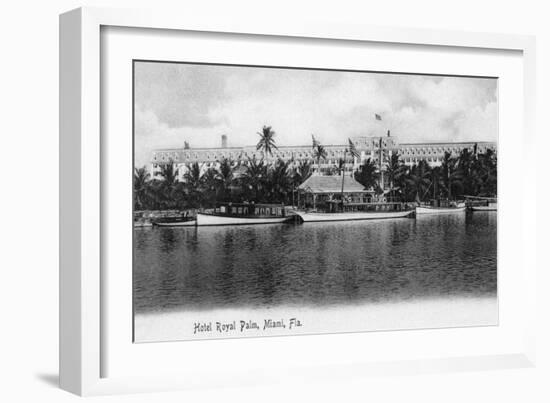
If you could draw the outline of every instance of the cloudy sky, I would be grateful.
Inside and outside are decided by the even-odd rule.
[[[348,137],[382,135],[388,130],[402,142],[471,141],[496,141],[498,132],[498,92],[496,79],[304,70],[137,62],[135,68],[135,166],[147,165],[152,150],[158,148],[183,147],[184,141],[188,141],[192,147],[219,147],[221,134],[227,134],[230,147],[256,144],[262,125],[271,125],[276,133],[276,142],[280,145],[299,145],[311,143],[311,133],[324,144],[344,144]],[[382,117],[382,121],[375,120],[375,113]]]

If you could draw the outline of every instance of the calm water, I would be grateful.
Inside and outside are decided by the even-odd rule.
[[[496,296],[497,276],[497,215],[493,211],[462,215],[422,216],[412,219],[353,222],[321,223],[185,228],[155,228],[135,229],[134,290],[134,305],[137,313],[194,309],[253,307],[272,307],[284,305],[313,306],[408,300],[427,297],[468,296]]]

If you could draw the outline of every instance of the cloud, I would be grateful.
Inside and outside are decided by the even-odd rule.
[[[145,110],[141,108],[136,108],[135,119],[134,158],[136,167],[140,167],[148,164],[151,158],[151,152],[156,149],[169,148],[183,148],[185,140],[197,147],[215,147],[220,145],[220,136],[212,136],[212,132],[219,133],[224,133],[223,126],[216,126],[199,128],[195,127],[171,127],[166,123],[162,122],[152,110]]]
[[[258,132],[264,124],[273,126],[278,144],[298,145],[309,144],[313,132],[324,144],[342,144],[351,136],[384,135],[388,129],[403,142],[496,141],[498,132],[497,79],[322,71],[286,69],[153,63],[137,63],[136,68],[136,163],[142,165],[148,162],[151,151],[156,148],[182,147],[184,141],[189,141],[192,147],[214,147],[220,144],[220,134],[228,134],[230,145],[237,146],[256,144]],[[375,112],[383,117],[381,122],[374,119]]]
[[[207,127],[220,123],[211,114],[211,110],[221,105],[227,100],[224,94],[225,82],[223,74],[212,73],[214,66],[204,66],[168,63],[138,62],[135,66],[135,94],[136,106],[144,110],[150,110],[156,114],[160,122],[170,127]]]

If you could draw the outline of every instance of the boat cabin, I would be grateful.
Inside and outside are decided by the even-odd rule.
[[[324,210],[328,213],[338,213],[345,212],[343,213],[360,212],[386,212],[393,211],[391,212],[410,210],[410,207],[406,203],[400,202],[391,202],[386,201],[380,202],[345,202],[343,203],[339,200],[327,202]]]
[[[428,204],[429,206],[434,207],[438,207],[447,208],[452,207],[456,205],[456,203],[457,202],[446,199],[431,199]]]
[[[495,197],[485,197],[469,196],[465,196],[466,198],[466,204],[468,208],[497,206],[497,198]]]
[[[270,204],[248,203],[221,203],[214,208],[210,213],[217,215],[240,217],[285,217],[286,215],[285,209],[283,204]]]

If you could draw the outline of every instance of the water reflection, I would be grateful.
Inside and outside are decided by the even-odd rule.
[[[135,231],[134,288],[136,312],[237,307],[266,307],[285,305],[311,306],[358,303],[365,301],[404,300],[430,296],[481,296],[496,293],[496,214],[487,212],[462,215],[424,216],[413,219],[361,222],[313,223],[301,225],[261,225],[257,226],[141,229]]]

